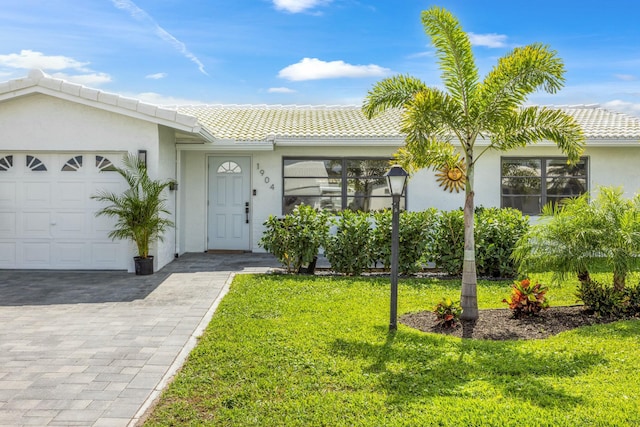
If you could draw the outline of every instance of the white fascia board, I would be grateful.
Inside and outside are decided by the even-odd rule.
[[[623,147],[638,146],[640,149],[640,136],[634,138],[607,139],[587,139],[586,144],[587,147]]]
[[[357,146],[361,147],[366,145],[385,147],[398,147],[404,145],[404,137],[381,137],[373,138],[330,136],[325,137],[295,138],[276,138],[274,143],[279,146],[294,146],[303,147],[326,146],[339,146],[344,147]]]
[[[193,143],[178,143],[177,146],[179,150],[188,151],[200,151],[204,150],[209,151],[222,151],[231,152],[240,151],[244,152],[251,151],[274,151],[274,145],[272,142],[262,141],[245,141],[223,140],[216,140],[212,143],[205,144]]]

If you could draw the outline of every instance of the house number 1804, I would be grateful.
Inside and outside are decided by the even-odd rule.
[[[258,162],[257,164],[257,170],[258,170],[260,175],[264,177],[264,182],[265,184],[269,184],[270,182],[270,178],[269,176],[265,176],[265,170],[260,168],[260,164]],[[269,187],[270,189],[275,190],[275,185],[273,184],[272,183]]]

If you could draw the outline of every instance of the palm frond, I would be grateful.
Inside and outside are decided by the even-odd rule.
[[[127,189],[121,194],[105,191],[100,191],[91,198],[108,204],[96,212],[96,216],[103,216],[110,217],[116,220],[113,230],[109,232],[108,236],[113,239],[124,239],[131,240],[137,245],[139,257],[148,257],[150,244],[155,239],[162,242],[164,230],[174,225],[172,221],[164,216],[171,214],[166,207],[166,200],[161,193],[170,185],[171,181],[157,181],[149,178],[144,163],[139,160],[135,154],[130,154],[123,159],[123,167],[116,167],[116,171],[124,178],[128,185]]]
[[[524,147],[529,144],[547,140],[554,142],[572,163],[577,162],[584,150],[585,140],[582,129],[571,116],[558,109],[531,106],[519,110],[515,110],[493,126],[491,138],[493,148],[504,151],[519,147]]]
[[[422,22],[426,33],[430,37],[440,64],[442,81],[452,97],[460,103],[466,116],[471,118],[474,114],[470,110],[475,104],[476,91],[479,79],[478,72],[468,36],[462,29],[457,19],[446,9],[438,7],[433,7],[422,12]]]
[[[394,155],[394,161],[411,173],[424,168],[438,169],[444,166],[452,166],[458,163],[460,159],[460,154],[456,152],[455,147],[448,141],[439,140],[435,137],[417,142],[408,142],[405,146],[400,148]]]
[[[500,120],[500,116],[518,107],[524,103],[529,95],[538,90],[542,89],[550,93],[554,93],[564,85],[564,64],[555,51],[542,44],[532,44],[527,46],[517,48],[503,57],[499,59],[498,63],[479,86],[479,100],[482,104],[483,122],[488,123]]]
[[[363,103],[362,110],[366,117],[370,119],[390,108],[402,108],[414,98],[415,94],[425,90],[427,87],[423,82],[413,77],[406,75],[400,75],[384,79],[374,85],[374,86],[368,93]]]

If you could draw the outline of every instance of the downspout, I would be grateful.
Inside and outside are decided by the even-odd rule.
[[[175,165],[175,182],[178,184],[174,191],[175,220],[175,238],[174,257],[177,258],[180,253],[180,237],[181,229],[180,225],[181,221],[181,207],[179,195],[180,186],[179,183],[181,170],[180,166],[181,162],[181,152],[178,148],[177,144],[174,143],[176,152]]]

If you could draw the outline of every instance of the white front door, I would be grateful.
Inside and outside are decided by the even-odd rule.
[[[250,157],[223,156],[209,157],[208,169],[209,175],[208,214],[208,250],[250,250],[250,220],[251,216],[250,181]]]

